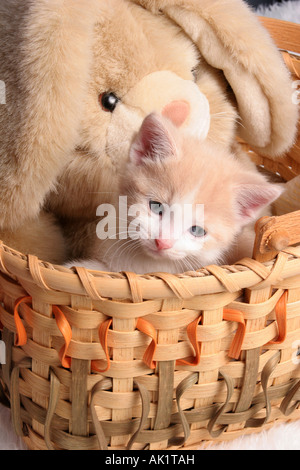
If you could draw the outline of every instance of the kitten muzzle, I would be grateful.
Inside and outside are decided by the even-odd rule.
[[[155,242],[158,252],[159,251],[171,249],[174,245],[174,241],[173,240],[161,239],[156,239]]]

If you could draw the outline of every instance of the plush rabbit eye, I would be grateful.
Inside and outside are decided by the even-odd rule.
[[[119,99],[114,93],[110,92],[106,92],[99,95],[99,102],[103,110],[107,112],[111,112],[112,113],[115,109],[119,100]]]
[[[202,227],[198,226],[192,226],[189,231],[193,236],[198,238],[203,237],[207,234],[206,233],[204,229]]]
[[[159,203],[161,202],[154,201],[150,200],[152,201],[149,201],[149,205],[150,209],[153,213],[158,215],[161,216],[163,215],[164,209],[163,204]]]

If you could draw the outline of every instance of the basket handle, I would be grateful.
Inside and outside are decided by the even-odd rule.
[[[296,23],[265,17],[259,17],[260,21],[269,32],[278,48],[282,53],[283,58],[288,68],[294,77],[295,79],[300,78],[300,62],[298,54],[300,54],[300,44],[299,40],[300,34],[300,25]]]
[[[264,17],[259,17],[260,21],[263,25],[268,30],[275,42],[278,48],[290,51],[296,53],[300,53],[299,35],[300,33],[300,25],[296,23],[281,20],[272,18]]]
[[[300,210],[293,212],[281,216],[263,217],[256,222],[255,232],[256,230],[256,236],[253,253],[253,258],[261,262],[269,261],[275,257],[281,251],[290,246],[300,243]]]

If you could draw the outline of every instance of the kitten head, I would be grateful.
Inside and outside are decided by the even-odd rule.
[[[121,182],[121,194],[128,196],[129,216],[129,237],[137,238],[144,254],[157,259],[167,259],[171,262],[180,261],[184,269],[196,269],[206,265],[219,262],[232,245],[244,226],[260,217],[262,210],[276,199],[282,192],[281,187],[267,182],[263,175],[244,169],[235,157],[214,144],[186,137],[169,121],[156,114],[151,114],[144,121],[131,147],[129,162]]]

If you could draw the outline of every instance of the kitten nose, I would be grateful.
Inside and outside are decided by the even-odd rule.
[[[169,249],[173,247],[174,243],[172,240],[160,239],[156,239],[155,242],[158,250],[160,251]]]
[[[186,120],[190,113],[190,105],[187,101],[178,100],[174,101],[173,101],[165,106],[162,111],[162,115],[167,118],[171,120],[175,126],[180,127]]]

